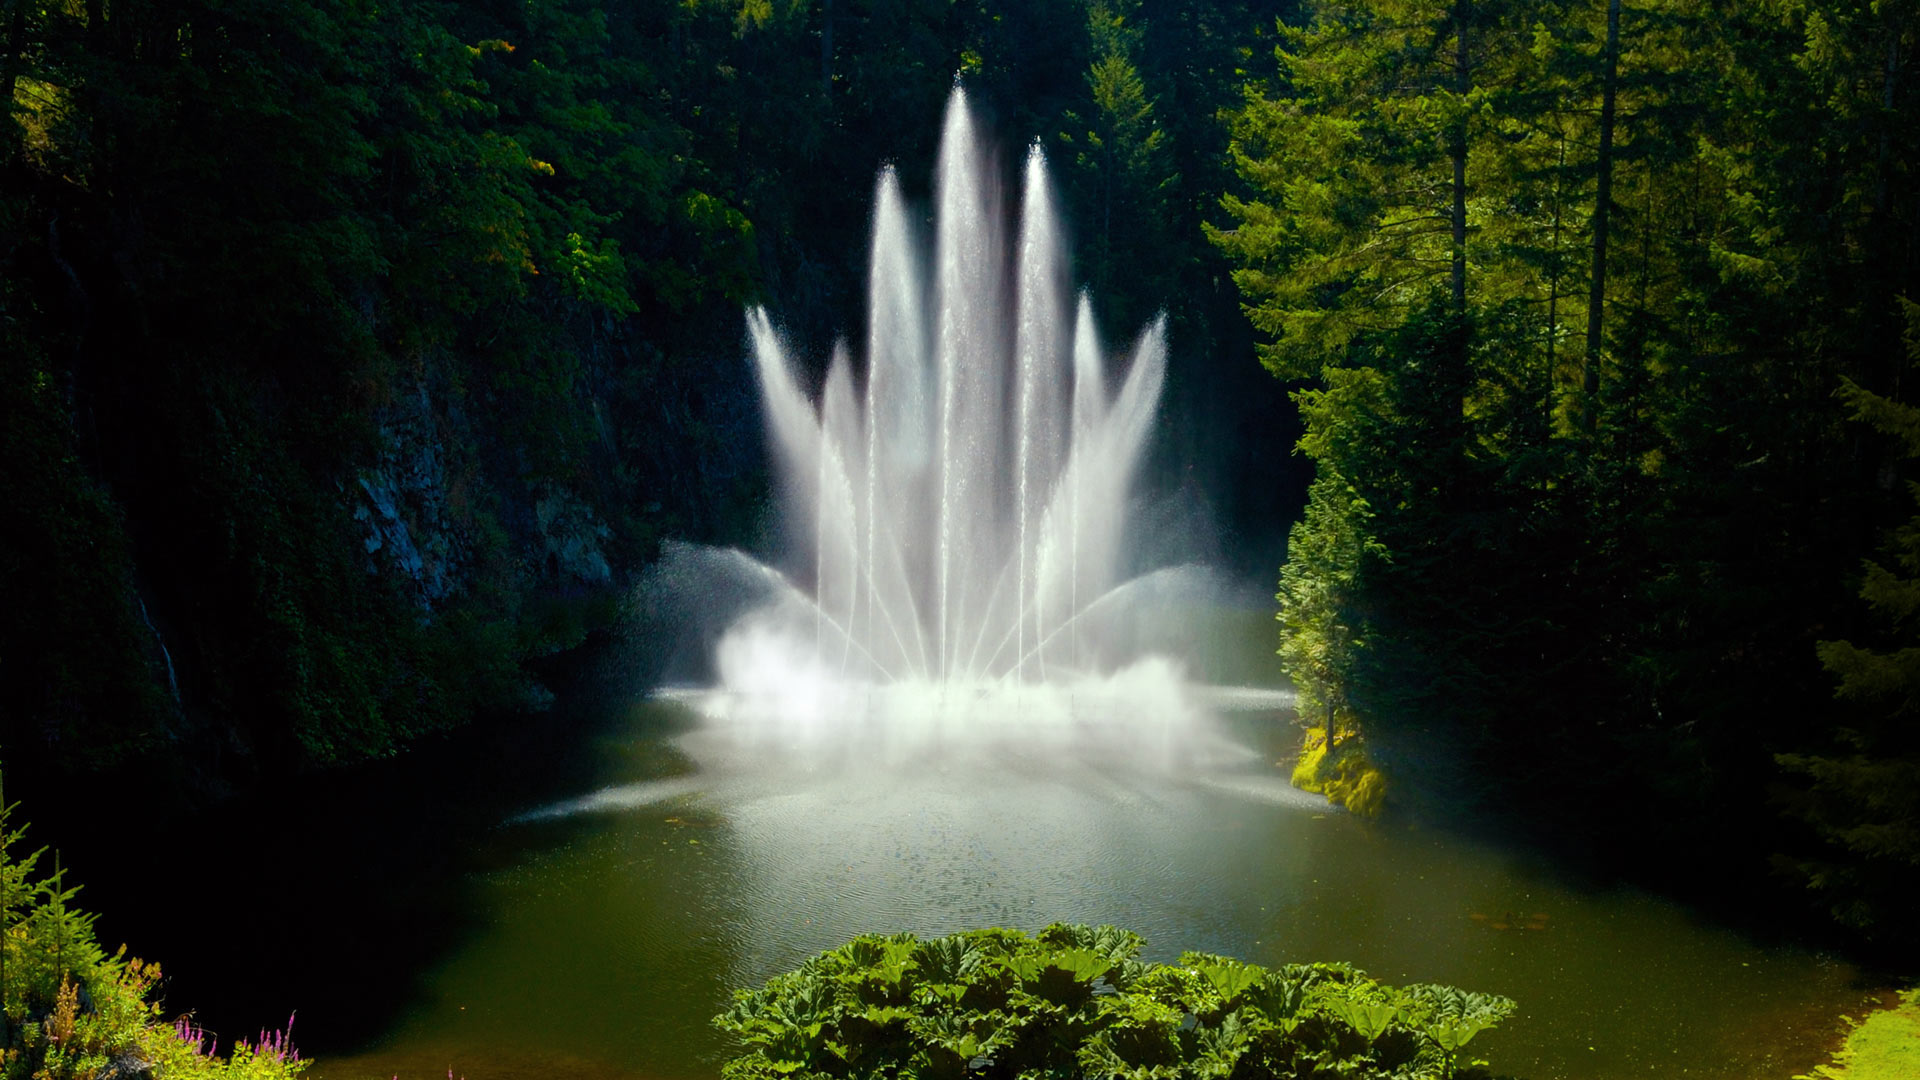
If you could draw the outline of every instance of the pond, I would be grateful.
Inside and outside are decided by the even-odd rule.
[[[1224,718],[1223,736],[1251,751],[1226,764],[1155,775],[1088,762],[974,761],[948,768],[739,770],[699,765],[700,722],[680,703],[635,703],[591,739],[558,798],[532,801],[462,834],[431,916],[387,933],[435,937],[416,970],[384,973],[391,1005],[348,1039],[324,1038],[313,1077],[324,1080],[400,1077],[713,1077],[727,1048],[707,1024],[735,988],[754,984],[860,932],[911,931],[925,936],[992,924],[1034,929],[1054,921],[1121,924],[1147,937],[1149,960],[1196,948],[1265,963],[1346,959],[1388,982],[1439,982],[1514,997],[1519,1013],[1475,1046],[1503,1072],[1534,1078],[1694,1077],[1709,1080],[1788,1077],[1811,1066],[1833,1040],[1838,1016],[1861,999],[1850,967],[1808,952],[1756,945],[1641,891],[1574,887],[1528,859],[1436,830],[1361,821],[1288,787],[1282,761],[1292,716],[1283,708],[1241,708]],[[337,981],[406,943],[374,941],[309,956],[310,980]]]

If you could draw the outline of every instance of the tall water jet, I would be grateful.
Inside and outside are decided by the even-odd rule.
[[[1044,598],[1035,590],[1040,562],[1034,547],[1051,493],[1049,481],[1060,476],[1066,457],[1065,407],[1068,388],[1064,360],[1069,351],[1064,311],[1069,284],[1055,209],[1051,202],[1043,153],[1037,142],[1029,150],[1023,191],[1017,289],[1016,357],[1018,378],[1017,437],[1017,592],[1019,607],[1016,634],[1016,677],[1025,677],[1027,644],[1039,641],[1045,618]]]
[[[948,105],[935,175],[932,244],[923,246],[894,168],[882,168],[875,185],[865,355],[837,343],[816,399],[765,309],[749,310],[747,324],[797,573],[803,585],[736,555],[710,564],[743,575],[758,598],[717,646],[718,691],[705,697],[708,715],[757,720],[756,730],[778,739],[857,730],[896,741],[910,728],[942,744],[998,727],[1030,739],[1036,725],[1152,728],[1152,743],[1189,710],[1177,663],[1132,652],[1127,625],[1165,612],[1169,600],[1191,600],[1204,575],[1188,567],[1121,581],[1131,484],[1152,430],[1166,368],[1165,318],[1152,322],[1113,367],[1125,375],[1112,387],[1088,296],[1073,297],[1062,223],[1042,149],[1036,143],[1025,156],[1015,229],[963,90],[956,88]]]

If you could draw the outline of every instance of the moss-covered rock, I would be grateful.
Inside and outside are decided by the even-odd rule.
[[[1361,740],[1353,735],[1338,741],[1330,748],[1323,728],[1310,728],[1305,733],[1302,751],[1292,773],[1292,784],[1304,790],[1322,795],[1353,813],[1367,817],[1377,816],[1384,807],[1387,794],[1386,777],[1369,757]]]

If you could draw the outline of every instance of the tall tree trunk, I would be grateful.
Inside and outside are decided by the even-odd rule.
[[[1592,262],[1583,386],[1586,397],[1586,423],[1590,431],[1595,423],[1595,399],[1599,388],[1599,362],[1603,341],[1606,265],[1612,181],[1619,43],[1619,25],[1622,0],[1609,0],[1597,168],[1595,207],[1592,223]]]
[[[21,146],[14,143],[11,116],[18,78],[25,64],[26,32],[26,11],[29,0],[13,0],[11,7],[4,70],[0,75],[0,108],[5,110],[0,116],[0,123],[5,123],[8,140],[5,157],[7,162],[13,161]],[[4,1019],[0,1017],[0,1024],[4,1024]]]
[[[833,44],[833,0],[823,0],[823,19],[821,37],[821,77],[824,96],[831,108]]]
[[[1114,174],[1115,169],[1113,145],[1117,135],[1117,125],[1110,124],[1102,142],[1100,178],[1101,222],[1097,267],[1095,273],[1096,296],[1107,294],[1112,285],[1112,265],[1111,224],[1115,185]]]
[[[1560,130],[1558,158],[1554,175],[1548,311],[1547,324],[1545,396],[1543,415],[1548,431],[1552,426],[1553,405],[1558,386],[1557,359],[1557,310],[1563,266],[1562,249],[1562,235],[1564,204],[1563,185],[1566,169],[1566,143],[1565,130],[1563,125]]]
[[[1881,267],[1890,275],[1887,279],[1897,283],[1901,277],[1900,267],[1909,261],[1900,257],[1901,231],[1887,216],[1890,202],[1889,178],[1892,171],[1891,130],[1898,121],[1894,110],[1897,102],[1896,89],[1901,66],[1900,47],[1902,26],[1890,13],[1883,25],[1887,38],[1885,55],[1875,183],[1867,232],[1867,265]],[[1899,397],[1902,370],[1907,366],[1895,358],[1903,356],[1895,335],[1892,339],[1882,338],[1883,344],[1872,351],[1875,357],[1871,368],[1872,390],[1887,396]]]
[[[1880,231],[1880,220],[1886,209],[1888,198],[1888,168],[1890,156],[1890,138],[1887,128],[1893,117],[1896,84],[1899,71],[1899,26],[1889,21],[1881,104],[1883,116],[1878,148],[1878,164],[1874,206],[1874,226],[1876,232]]]
[[[1451,134],[1449,152],[1452,162],[1452,239],[1450,288],[1453,311],[1456,317],[1464,317],[1466,309],[1466,175],[1468,144],[1464,104],[1470,88],[1469,73],[1468,28],[1470,0],[1456,0],[1454,15],[1456,39],[1455,64],[1455,89],[1461,99],[1462,111]]]

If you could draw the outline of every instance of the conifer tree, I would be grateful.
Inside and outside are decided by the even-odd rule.
[[[1172,164],[1171,149],[1136,59],[1143,36],[1137,21],[1138,4],[1097,0],[1089,6],[1087,22],[1092,59],[1084,75],[1084,96],[1078,108],[1067,113],[1060,143],[1067,156],[1068,178],[1076,189],[1078,214],[1086,224],[1088,254],[1084,284],[1113,311],[1109,316],[1117,325],[1132,326],[1146,321],[1153,307],[1164,304],[1175,267],[1155,255],[1168,247],[1167,195],[1178,180]]]
[[[1843,639],[1820,641],[1817,655],[1837,680],[1838,717],[1832,729],[1833,744],[1818,751],[1778,755],[1778,762],[1802,780],[1793,808],[1829,846],[1827,855],[1795,860],[1793,866],[1838,919],[1884,939],[1912,944],[1918,939],[1910,918],[1915,896],[1920,894],[1920,511],[1895,528],[1880,559],[1866,561],[1859,595],[1889,634],[1878,648]],[[1894,441],[1901,458],[1920,458],[1920,406],[1876,394],[1847,379],[1839,394],[1856,419]],[[1920,304],[1904,300],[1908,365],[1920,362]],[[1920,483],[1910,479],[1903,484],[1908,497],[1920,504]]]
[[[1234,163],[1247,188],[1221,200],[1234,225],[1209,232],[1229,258],[1270,370],[1328,388],[1309,398],[1307,451],[1329,485],[1311,499],[1283,585],[1283,648],[1314,701],[1345,701],[1363,730],[1383,722],[1421,728],[1445,751],[1473,761],[1486,787],[1532,785],[1543,800],[1571,781],[1657,788],[1675,815],[1700,824],[1751,813],[1790,725],[1764,696],[1812,702],[1818,671],[1787,664],[1763,696],[1766,658],[1801,651],[1825,620],[1864,493],[1815,478],[1853,476],[1827,388],[1850,373],[1878,392],[1891,382],[1869,351],[1878,317],[1860,306],[1912,274],[1906,111],[1896,62],[1913,33],[1904,8],[1826,2],[1756,10],[1676,0],[1423,3],[1412,0],[1342,0],[1308,5],[1308,24],[1283,31],[1276,76],[1252,83],[1232,122]],[[1378,408],[1352,409],[1335,389],[1371,369]],[[1338,537],[1363,537],[1371,556],[1344,568],[1327,557]]]
[[[1459,318],[1476,288],[1473,209],[1475,148],[1487,135],[1480,117],[1495,56],[1510,44],[1481,5],[1436,0],[1367,0],[1318,5],[1308,26],[1282,29],[1278,86],[1271,97],[1256,84],[1233,119],[1232,153],[1239,172],[1262,196],[1252,201],[1228,193],[1221,203],[1238,224],[1209,234],[1242,268],[1235,272],[1255,326],[1272,338],[1261,354],[1270,369],[1293,378],[1313,375],[1321,362],[1341,363],[1345,349],[1360,338],[1399,326],[1437,290],[1446,294]]]

